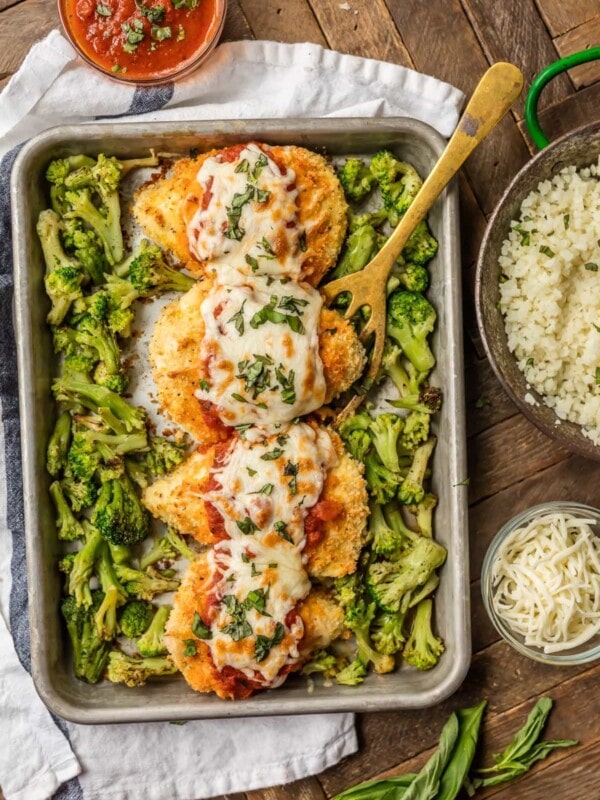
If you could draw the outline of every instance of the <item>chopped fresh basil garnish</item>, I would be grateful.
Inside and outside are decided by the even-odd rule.
[[[184,656],[191,657],[197,654],[197,645],[195,639],[188,639],[183,641],[185,645],[184,652]]]
[[[265,610],[268,593],[268,589],[265,593],[265,589],[261,588],[250,591],[242,605],[248,610],[253,608],[263,615]]]
[[[259,268],[259,265],[257,260],[248,254],[246,254],[245,259],[246,263],[250,266],[253,272],[257,272]]]
[[[211,630],[208,626],[204,624],[198,612],[195,610],[192,626],[192,633],[198,638],[203,640],[212,639],[212,634]]]
[[[293,538],[287,530],[287,525],[284,521],[280,520],[274,523],[274,528],[275,532],[282,538],[288,542],[293,543]]]
[[[96,6],[96,10],[97,14],[101,16],[106,17],[112,16],[112,12],[111,8],[107,5],[102,3],[103,2],[98,2]]]
[[[282,456],[284,451],[280,448],[274,448],[273,450],[263,454],[263,455],[259,457],[263,460],[268,461],[275,460]]]
[[[165,7],[161,5],[149,6],[139,0],[136,0],[136,4],[141,14],[147,18],[152,23],[157,23],[164,17],[165,11]]]
[[[238,528],[243,534],[248,535],[252,535],[259,529],[257,525],[252,521],[250,517],[246,516],[243,520],[236,520],[236,524]]]
[[[210,387],[210,383],[208,380],[204,379],[200,379],[199,382],[199,388],[204,391],[209,391]]]
[[[255,162],[252,174],[253,179],[256,181],[260,175],[264,167],[268,165],[268,160],[265,154],[261,153]]]
[[[234,322],[236,330],[240,336],[244,334],[244,320],[243,313],[246,300],[244,300],[240,308],[227,322],[229,323]]]
[[[156,41],[163,41],[172,38],[172,29],[168,26],[161,27],[153,24],[151,28],[151,34],[152,38]]]
[[[555,254],[550,247],[549,247],[545,245],[539,248],[539,251],[543,254],[551,258],[555,256]]]
[[[258,570],[253,562],[251,565],[251,577],[255,577],[260,575],[263,573],[262,572]]]
[[[265,660],[268,656],[272,648],[281,643],[283,639],[285,631],[284,625],[280,622],[278,622],[271,637],[268,637],[260,634],[256,636],[255,647],[255,658],[259,663]]]
[[[288,485],[290,489],[290,493],[294,496],[297,492],[297,476],[299,467],[298,463],[287,462],[284,468],[284,475],[292,478]]]

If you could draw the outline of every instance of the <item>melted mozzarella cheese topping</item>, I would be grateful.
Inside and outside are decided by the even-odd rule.
[[[201,305],[201,314],[206,328],[200,352],[205,375],[196,396],[214,404],[222,422],[229,426],[250,423],[270,424],[289,421],[321,407],[325,401],[326,386],[322,362],[319,353],[319,323],[322,301],[319,292],[306,284],[298,284],[291,281],[256,276],[245,279],[243,285],[227,286],[215,284]]]
[[[197,181],[203,189],[202,204],[188,225],[188,238],[190,251],[198,260],[211,262],[221,275],[232,267],[246,274],[266,274],[286,276],[298,279],[300,275],[303,232],[298,223],[297,192],[295,185],[295,173],[290,168],[282,170],[268,154],[268,148],[263,149],[255,144],[248,144],[234,161],[225,161],[219,154],[204,161],[197,175]]]
[[[524,637],[525,644],[542,648],[545,653],[553,653],[581,645],[600,632],[600,540],[590,526],[597,524],[595,519],[582,519],[567,513],[555,513],[542,516],[507,536],[499,549],[492,568],[492,585],[496,588],[492,601],[496,613],[517,633]]]
[[[217,543],[209,556],[212,568],[221,576],[214,590],[220,601],[216,615],[211,624],[212,639],[207,640],[216,667],[232,666],[266,685],[275,686],[285,678],[278,675],[284,666],[296,663],[299,657],[298,644],[303,635],[303,623],[298,615],[289,616],[300,600],[308,595],[311,585],[303,565],[304,521],[309,509],[316,504],[322,492],[327,471],[335,464],[336,455],[329,435],[322,429],[314,429],[303,422],[273,430],[255,428],[233,442],[223,464],[210,472],[216,487],[202,496],[217,508],[223,517],[225,529],[230,538]]]

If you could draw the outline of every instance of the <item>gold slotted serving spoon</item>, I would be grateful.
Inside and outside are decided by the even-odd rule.
[[[350,319],[363,305],[371,308],[370,318],[361,333],[362,343],[375,336],[368,369],[363,379],[368,387],[372,384],[379,370],[384,346],[386,323],[386,283],[393,266],[419,222],[424,219],[435,201],[460,168],[470,154],[504,116],[521,93],[523,86],[523,74],[516,66],[505,62],[499,62],[486,71],[476,88],[462,116],[457,128],[439,159],[401,220],[383,247],[363,270],[333,281],[319,288],[329,304],[343,291],[353,295],[344,316]],[[336,424],[340,423],[354,412],[364,399],[364,394],[354,396],[336,417]]]

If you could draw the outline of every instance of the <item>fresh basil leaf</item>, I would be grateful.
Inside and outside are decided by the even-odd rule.
[[[240,336],[244,334],[244,318],[243,314],[246,301],[244,299],[240,308],[227,322],[228,323],[234,322],[236,330]]]
[[[112,16],[112,11],[110,7],[102,2],[98,2],[96,5],[96,13],[101,16],[108,17]]]
[[[149,6],[139,0],[136,0],[136,5],[142,15],[146,17],[150,22],[155,23],[160,22],[165,14],[165,7],[161,5]]]
[[[278,622],[271,637],[269,637],[262,635],[257,635],[255,643],[255,658],[259,664],[267,658],[272,648],[280,643],[283,639],[285,632],[284,625],[280,622]]]
[[[275,522],[274,527],[275,532],[283,539],[293,544],[294,542],[293,538],[287,530],[287,524],[283,521],[279,521]]]
[[[197,645],[195,639],[188,639],[183,641],[185,646],[184,651],[184,656],[191,657],[197,654]]]
[[[211,628],[204,624],[198,612],[195,610],[192,626],[192,633],[198,638],[203,640],[212,639],[212,633]]]
[[[273,450],[266,453],[260,456],[261,460],[270,461],[278,459],[282,456],[284,451],[280,448],[274,448]]]
[[[251,636],[253,632],[250,624],[245,620],[241,620],[239,621],[235,621],[221,628],[221,632],[230,636],[234,642]]]
[[[151,28],[151,34],[152,38],[156,41],[163,41],[172,38],[172,29],[168,26],[161,27],[153,24]]]
[[[240,520],[236,520],[236,525],[241,532],[245,535],[253,535],[259,528],[252,520],[248,515],[244,519]]]

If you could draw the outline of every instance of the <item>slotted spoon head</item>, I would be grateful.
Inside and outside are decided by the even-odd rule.
[[[345,276],[320,288],[326,302],[330,304],[342,293],[350,293],[351,301],[343,316],[348,320],[363,307],[370,307],[370,318],[359,336],[365,345],[370,339],[373,343],[368,369],[362,380],[368,386],[372,385],[379,371],[385,342],[386,318],[386,284],[393,266],[418,224],[424,219],[439,195],[456,174],[469,155],[504,116],[521,93],[523,85],[523,73],[511,63],[499,62],[488,69],[477,86],[447,146],[398,225],[383,247],[362,271]],[[354,413],[364,399],[364,393],[353,397],[338,414],[336,420],[337,426]]]

